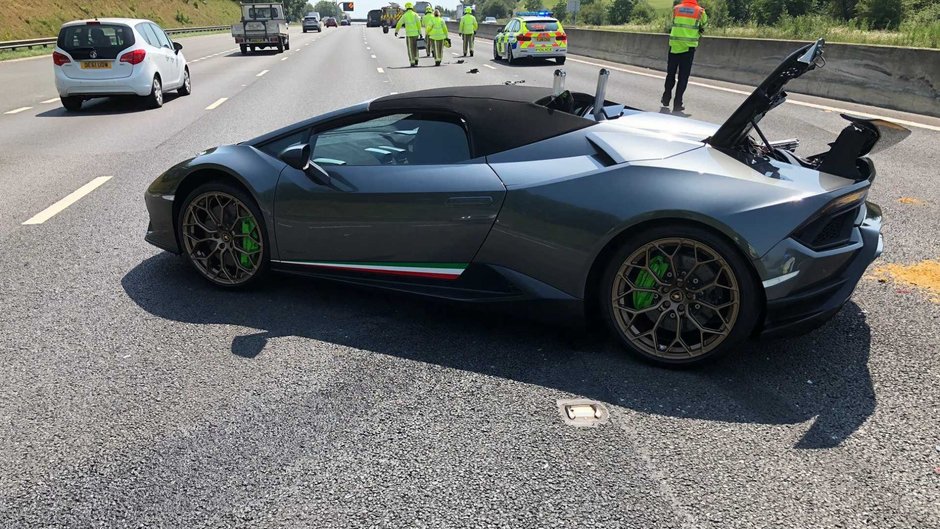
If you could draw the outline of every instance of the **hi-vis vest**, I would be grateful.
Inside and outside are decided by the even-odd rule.
[[[458,32],[463,35],[475,33],[478,29],[478,23],[475,17],[471,14],[466,14],[461,17],[459,24]]]
[[[427,37],[432,40],[446,40],[448,31],[446,24],[441,17],[430,15],[429,14],[430,20],[427,26]]]
[[[396,25],[396,32],[404,25],[406,37],[415,37],[420,36],[420,20],[417,14],[413,10],[409,9],[404,12],[399,19]]]
[[[693,2],[684,1],[673,8],[673,21],[669,40],[671,53],[682,53],[698,46],[701,28],[707,24],[707,16],[703,8]]]

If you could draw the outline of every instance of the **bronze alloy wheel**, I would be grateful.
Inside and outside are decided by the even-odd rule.
[[[262,231],[254,214],[244,202],[231,194],[219,190],[201,193],[189,202],[184,213],[180,232],[184,248],[194,266],[204,277],[217,284],[225,286],[240,286],[251,280],[263,266],[264,244]]]
[[[687,238],[661,238],[642,245],[625,259],[614,276],[610,293],[613,319],[622,335],[634,347],[646,355],[669,361],[680,361],[700,357],[720,346],[731,334],[739,317],[741,302],[739,281],[729,263],[715,250],[707,244]]]

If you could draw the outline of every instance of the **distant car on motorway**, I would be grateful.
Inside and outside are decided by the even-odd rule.
[[[315,31],[319,32],[322,31],[321,24],[318,16],[306,15],[302,22],[302,29],[304,33],[311,31]]]
[[[340,22],[340,25],[345,26],[349,26],[350,24],[350,20],[347,18],[342,18]]]
[[[283,3],[249,3],[241,2],[242,17],[240,22],[231,26],[232,35],[239,46],[242,55],[246,55],[249,50],[253,52],[257,49],[276,48],[279,53],[290,49],[290,37]]]
[[[493,17],[485,17],[482,23],[485,24],[498,24],[497,18]]]
[[[163,105],[165,92],[175,90],[181,95],[189,95],[192,89],[189,69],[180,44],[175,42],[156,24],[150,20],[117,18],[103,18],[68,22],[61,27],[53,54],[56,87],[64,107],[71,112],[80,110],[84,101],[91,98],[121,95],[135,95],[144,98],[150,107],[157,108]]]
[[[376,9],[374,10],[370,10],[367,14],[366,23],[366,27],[380,27],[382,22],[382,9]]]
[[[333,17],[326,17],[323,22],[324,26],[327,27],[338,27],[337,20]]]
[[[732,351],[751,337],[803,333],[831,319],[848,300],[867,268],[883,251],[881,207],[866,200],[877,174],[868,153],[903,140],[911,131],[885,120],[844,115],[847,125],[825,151],[806,157],[795,154],[796,139],[771,143],[757,124],[768,112],[786,102],[786,83],[824,64],[822,39],[791,53],[721,125],[631,108],[605,99],[608,72],[602,70],[595,95],[566,90],[559,75],[553,88],[505,86],[447,87],[390,95],[317,116],[240,143],[213,148],[168,169],[151,184],[144,196],[150,219],[145,240],[172,253],[182,253],[198,274],[215,285],[228,288],[245,287],[272,270],[457,301],[506,304],[523,315],[541,309],[563,321],[587,317],[605,321],[626,351],[661,365],[693,365]]]

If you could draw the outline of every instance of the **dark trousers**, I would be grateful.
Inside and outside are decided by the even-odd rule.
[[[691,48],[686,52],[676,54],[669,52],[668,57],[667,74],[665,82],[664,98],[667,95],[671,96],[673,88],[676,87],[674,106],[681,106],[690,75],[694,58],[695,48]],[[678,86],[676,86],[676,75],[678,72]]]

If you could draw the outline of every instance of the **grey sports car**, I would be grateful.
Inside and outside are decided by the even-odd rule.
[[[669,365],[697,363],[728,351],[749,337],[813,328],[833,316],[849,298],[865,269],[882,252],[881,208],[865,200],[876,173],[867,155],[880,139],[895,143],[909,131],[889,123],[845,116],[849,123],[827,151],[804,159],[794,154],[792,142],[770,143],[757,125],[764,115],[785,100],[784,84],[822,64],[822,40],[790,55],[721,126],[628,108],[604,99],[605,71],[593,95],[552,88],[508,86],[442,88],[388,96],[322,115],[241,143],[214,148],[169,169],[155,180],[144,195],[151,220],[145,240],[170,252],[184,254],[198,273],[221,287],[243,287],[272,269],[468,302],[523,302],[550,308],[552,313],[605,319],[626,349],[650,361]]]

